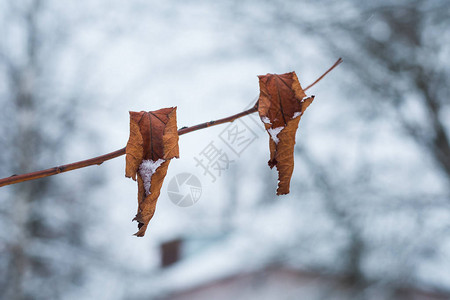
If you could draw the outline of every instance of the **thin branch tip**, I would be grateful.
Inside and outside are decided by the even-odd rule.
[[[322,79],[335,68],[341,63],[343,62],[342,58],[339,58],[330,68],[317,79],[311,84],[304,89],[304,91],[305,91],[312,87],[316,84]]]

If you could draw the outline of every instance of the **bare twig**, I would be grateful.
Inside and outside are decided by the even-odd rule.
[[[322,79],[330,72],[336,67],[343,61],[342,58],[339,58],[334,64],[333,66],[332,66],[324,73],[317,79],[311,84],[304,89],[304,91],[308,90],[310,88],[320,81]]]
[[[81,161],[59,166],[44,170],[18,175],[12,175],[12,176],[0,179],[0,187],[4,186],[54,175],[78,169],[94,165],[99,165],[108,160],[124,155],[126,152],[125,146],[124,148],[96,157]],[[233,121],[244,116],[257,112],[258,108],[256,103],[252,108],[228,117],[213,121],[203,123],[189,127],[185,127],[178,130],[178,134],[181,135],[209,127]],[[303,90],[306,91],[318,82],[324,77],[333,69],[343,61],[340,57],[333,66],[329,69],[315,81]]]

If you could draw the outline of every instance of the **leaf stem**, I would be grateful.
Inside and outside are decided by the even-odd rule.
[[[27,181],[46,177],[70,171],[94,165],[100,165],[104,162],[123,155],[127,152],[125,147],[118,150],[99,156],[85,160],[80,161],[47,169],[39,171],[17,175],[12,175],[12,176],[0,179],[0,187]],[[252,108],[224,118],[203,123],[189,127],[185,127],[178,130],[178,134],[181,135],[209,127],[233,121],[244,116],[257,112],[258,108],[256,103]],[[342,62],[342,58],[339,58],[334,65],[327,70],[327,71],[311,84],[304,89],[305,91],[312,87],[324,77],[332,70]]]

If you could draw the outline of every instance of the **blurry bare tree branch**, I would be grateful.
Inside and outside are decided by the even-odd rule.
[[[313,31],[322,34],[332,49],[346,54],[347,67],[355,75],[355,84],[369,90],[373,97],[386,104],[396,112],[397,121],[403,128],[404,132],[417,142],[434,161],[450,182],[450,145],[448,124],[444,124],[445,114],[449,106],[449,68],[445,58],[449,51],[450,29],[449,31],[450,7],[446,1],[428,1],[416,0],[401,4],[381,3],[369,6],[357,1],[349,1],[353,14],[343,12],[341,20],[329,25],[326,21],[317,25]],[[410,107],[415,106],[424,113],[418,116]],[[331,10],[339,10],[339,5],[331,5]]]
[[[2,38],[0,45],[0,77],[5,84],[0,88],[0,101],[2,109],[1,128],[1,144],[5,145],[0,156],[1,161],[0,170],[2,174],[39,169],[65,156],[65,147],[75,127],[78,97],[76,93],[69,95],[54,84],[59,75],[54,66],[58,64],[59,51],[63,46],[66,27],[61,23],[56,26],[49,21],[49,16],[53,21],[61,22],[63,16],[56,17],[50,2],[41,0],[2,2],[0,34]],[[69,286],[81,284],[83,267],[73,259],[68,260],[63,257],[68,255],[73,258],[81,255],[83,247],[82,239],[84,218],[80,203],[73,201],[75,196],[74,189],[64,183],[56,184],[49,178],[27,183],[13,188],[1,202],[0,210],[5,214],[7,226],[2,228],[1,242],[6,250],[2,255],[2,260],[8,264],[0,266],[0,298],[9,299],[41,299],[60,298]]]
[[[323,48],[324,53],[343,57],[346,76],[340,84],[348,101],[367,118],[367,123],[376,120],[387,122],[399,131],[396,136],[409,145],[416,146],[425,159],[435,163],[427,165],[445,185],[450,183],[450,125],[448,121],[450,81],[448,55],[450,51],[450,4],[446,1],[402,1],[394,3],[387,1],[372,3],[351,0],[337,2],[325,0],[312,3],[300,1],[266,1],[260,5],[252,1],[236,3],[230,13],[237,15],[249,11],[246,21],[251,23],[248,46],[251,51],[275,56],[271,48],[263,49],[264,40],[252,42],[264,32],[264,36],[276,36],[281,49],[290,49],[289,55],[296,57],[296,53],[306,48],[302,43],[305,39],[317,41]],[[375,180],[377,176],[403,176],[383,169],[381,162],[372,160],[375,150],[370,149],[370,143],[379,132],[375,124],[369,124],[367,134],[374,134],[357,143],[363,153],[358,155],[356,166],[346,171],[342,170],[346,163],[333,149],[323,149],[330,161],[322,161],[314,155],[307,141],[303,140],[296,148],[301,158],[301,169],[306,168],[312,176],[310,188],[318,192],[324,204],[324,211],[347,237],[345,245],[339,252],[340,261],[329,267],[328,271],[339,265],[340,272],[353,289],[354,299],[370,299],[370,289],[383,286],[391,299],[408,299],[403,289],[418,285],[420,275],[416,267],[425,261],[440,260],[446,239],[446,223],[440,225],[439,230],[433,231],[428,215],[433,215],[433,211],[449,212],[449,187],[438,193],[430,192],[425,185],[403,194],[400,187],[394,190],[386,189]],[[390,265],[383,265],[384,273],[375,275],[368,266],[376,257],[389,257]],[[402,233],[389,227],[382,233],[376,233],[377,225],[386,222],[391,218],[398,218],[397,226],[406,226]],[[342,139],[346,139],[346,131],[340,123],[333,123],[331,130]],[[300,195],[305,193],[305,183],[301,183]],[[346,119],[357,118],[349,114]]]

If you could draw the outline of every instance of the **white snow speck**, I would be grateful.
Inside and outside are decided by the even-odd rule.
[[[156,172],[157,168],[166,160],[163,159],[158,159],[157,161],[149,160],[143,160],[139,167],[139,172],[141,176],[144,183],[144,187],[145,189],[146,195],[149,195],[150,193],[151,179],[152,175]]]
[[[279,140],[277,136],[284,128],[285,127],[278,127],[276,128],[269,128],[268,130],[269,135],[270,133],[272,140],[276,143],[274,144],[278,144]]]
[[[263,123],[267,124],[271,124],[270,119],[267,117],[265,116],[264,115],[261,119]]]
[[[293,119],[295,119],[297,117],[302,115],[302,114],[301,110],[300,112],[295,112],[292,118]]]

